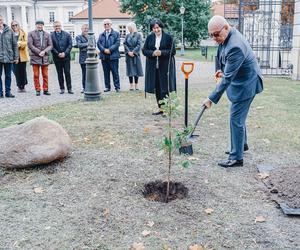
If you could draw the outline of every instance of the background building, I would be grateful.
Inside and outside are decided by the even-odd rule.
[[[73,37],[75,36],[75,25],[70,21],[72,17],[85,8],[86,4],[85,0],[55,0],[51,1],[47,0],[24,0],[20,1],[12,0],[8,1],[6,0],[0,0],[0,13],[4,18],[6,23],[10,25],[11,20],[18,20],[25,31],[30,31],[35,29],[35,20],[40,19],[44,20],[45,24],[45,30],[49,31],[53,31],[53,22],[57,20],[62,22],[63,27],[66,31],[70,32]]]
[[[120,5],[118,1],[114,0],[99,0],[94,3],[92,8],[93,14],[93,27],[96,39],[100,33],[104,31],[103,24],[103,20],[108,18],[112,20],[112,28],[120,33],[120,37],[125,37],[126,33],[126,25],[132,20],[132,16],[128,14],[120,12]],[[86,9],[71,18],[72,23],[75,25],[75,33],[77,34],[81,33],[81,28],[82,24],[88,24],[88,10]]]

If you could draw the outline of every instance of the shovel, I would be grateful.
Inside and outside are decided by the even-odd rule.
[[[192,62],[183,62],[182,65],[181,69],[185,76],[185,107],[184,120],[184,124],[187,129],[188,123],[188,80],[189,76],[192,72],[194,69],[194,63]]]
[[[207,106],[203,105],[198,113],[194,122],[192,130],[188,136],[186,137],[186,141],[185,145],[182,145],[179,149],[179,153],[182,154],[186,154],[191,155],[193,154],[193,150],[192,143],[196,140],[194,139],[200,135],[195,135],[193,134]]]

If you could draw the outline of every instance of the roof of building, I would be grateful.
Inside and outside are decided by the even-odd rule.
[[[93,17],[95,19],[103,19],[107,18],[114,19],[120,18],[124,19],[125,18],[130,19],[133,17],[132,16],[126,13],[121,13],[120,10],[120,4],[118,1],[114,0],[98,0],[98,1],[94,3],[92,7]],[[87,19],[88,17],[88,8],[87,8],[76,15],[71,18],[73,19]]]
[[[222,16],[226,18],[239,18],[239,8],[238,4],[225,4],[225,6],[221,3],[213,3],[211,6],[212,15],[218,15]]]

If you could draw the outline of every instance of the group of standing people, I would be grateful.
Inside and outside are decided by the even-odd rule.
[[[54,32],[50,35],[48,32],[44,31],[44,23],[41,19],[36,21],[36,29],[28,33],[24,32],[17,21],[12,21],[11,28],[4,24],[2,15],[0,18],[0,98],[4,97],[3,93],[2,74],[3,68],[5,73],[5,97],[10,98],[16,97],[11,92],[11,71],[15,74],[18,92],[26,92],[25,87],[28,83],[27,76],[26,65],[29,60],[32,67],[34,84],[37,96],[41,96],[41,89],[44,95],[51,95],[48,89],[48,69],[50,52],[52,52],[53,60],[57,70],[58,80],[62,95],[64,92],[64,78],[66,81],[67,88],[69,94],[73,94],[71,82],[70,67],[70,54],[72,47],[72,39],[69,33],[61,30],[61,25],[59,21],[54,22]],[[41,71],[43,82],[42,87],[40,84],[40,71]]]
[[[27,34],[20,26],[17,21],[12,21],[11,28],[4,24],[2,15],[0,17],[0,97],[4,97],[2,87],[2,74],[3,68],[5,73],[5,97],[15,97],[11,92],[11,71],[15,75],[18,88],[18,92],[26,92],[25,86],[28,84],[26,68],[27,63],[29,60],[33,70],[33,78],[36,95],[40,96],[41,92],[45,95],[51,95],[49,91],[48,74],[49,56],[51,51],[57,74],[60,90],[60,94],[65,94],[65,84],[69,94],[73,94],[72,86],[71,73],[70,55],[72,48],[72,40],[71,35],[67,32],[62,30],[62,25],[58,20],[53,23],[54,31],[50,34],[44,30],[44,22],[40,20],[35,21],[36,29]],[[128,33],[123,42],[125,54],[126,70],[131,91],[135,90],[139,90],[139,79],[144,75],[141,60],[141,51],[146,57],[145,92],[151,93],[155,93],[159,109],[160,107],[159,101],[166,97],[167,93],[176,90],[175,56],[175,47],[171,36],[163,31],[164,25],[160,20],[153,20],[150,24],[151,33],[146,39],[142,49],[142,36],[137,30],[135,23],[132,22],[127,25]],[[100,35],[96,43],[100,52],[99,54],[104,74],[105,93],[111,91],[111,80],[110,75],[112,74],[114,88],[116,92],[120,91],[119,63],[120,55],[119,49],[120,45],[120,33],[112,29],[112,21],[106,18],[103,22],[104,30]],[[84,92],[86,81],[86,69],[87,49],[89,44],[88,37],[88,25],[84,24],[81,29],[82,33],[76,37],[76,47],[79,48],[79,61],[82,73],[82,92]],[[154,115],[161,114],[161,109],[154,113]],[[40,72],[43,80],[41,87],[40,80]]]

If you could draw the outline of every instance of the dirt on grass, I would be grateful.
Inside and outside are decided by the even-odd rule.
[[[290,168],[284,168],[271,171],[269,178],[267,182],[268,187],[273,199],[279,204],[284,203],[291,208],[296,208],[300,209],[300,166]]]
[[[163,202],[167,203],[174,200],[178,199],[182,199],[186,197],[188,194],[188,188],[187,188],[181,183],[174,182],[170,182],[169,187],[169,195],[167,200],[167,182],[157,181],[153,182],[151,182],[144,185],[144,189],[142,191],[143,194],[146,199],[150,201]]]

